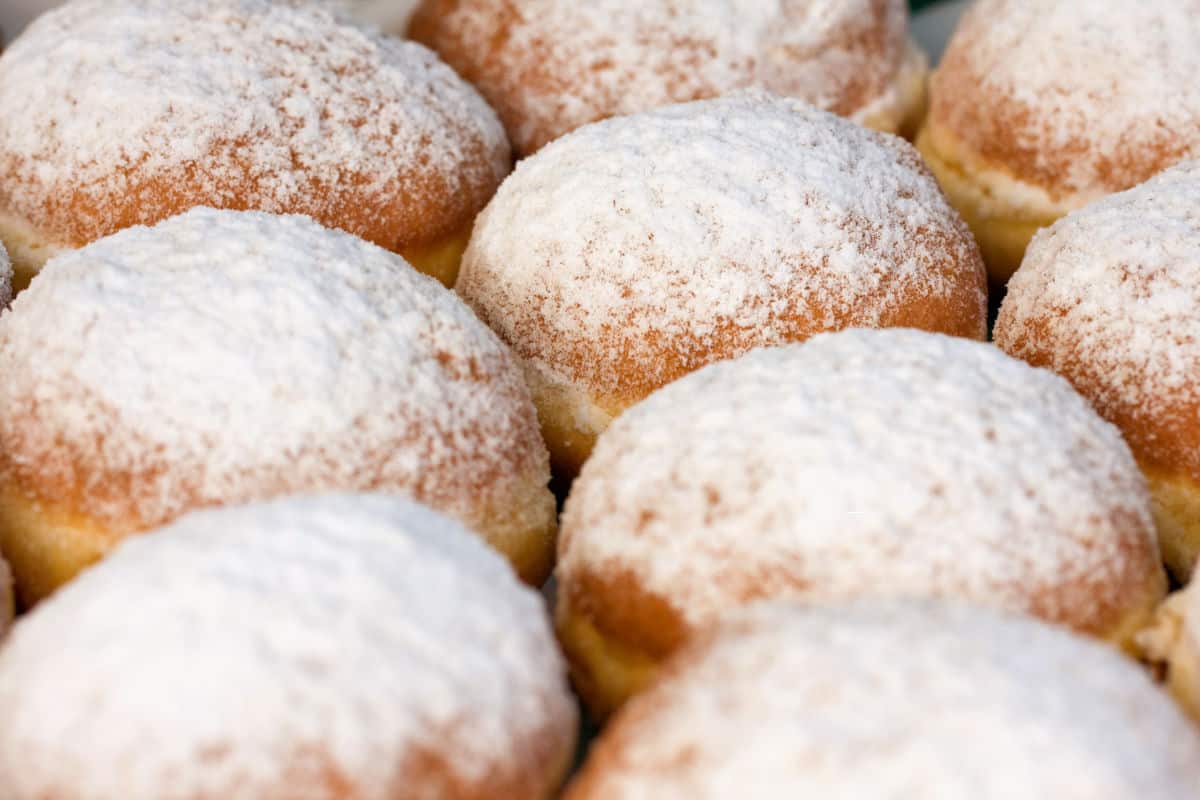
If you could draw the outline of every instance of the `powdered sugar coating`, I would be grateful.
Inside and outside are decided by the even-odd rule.
[[[427,49],[356,26],[323,5],[302,0],[75,0],[40,17],[0,58],[0,107],[9,110],[0,120],[0,208],[30,221],[60,242],[77,245],[132,224],[148,224],[199,205],[307,214],[393,249],[448,233],[469,222],[509,169],[509,145],[498,119],[478,94]]]
[[[328,230],[303,217],[198,209],[150,228],[132,228],[54,259],[0,320],[0,439],[5,477],[23,489],[123,529],[158,525],[195,506],[242,502],[303,491],[374,490],[406,492],[480,529],[481,508],[509,504],[527,483],[548,482],[548,460],[520,368],[505,347],[452,293],[409,267],[401,258],[342,232]]]
[[[1170,433],[1164,426],[1194,426],[1192,410],[1200,404],[1200,241],[1200,162],[1188,162],[1165,172],[1137,188],[1101,200],[1070,215],[1037,234],[1010,286],[996,326],[996,343],[1016,355],[1030,358],[1068,377],[1108,416],[1118,420],[1140,456],[1167,450],[1189,471],[1200,476],[1200,454],[1193,445],[1196,436]]]
[[[857,330],[815,337],[802,345],[762,350],[698,371],[660,390],[618,418],[601,437],[566,503],[560,540],[559,583],[569,595],[593,576],[626,575],[640,590],[668,605],[689,630],[700,629],[739,604],[761,597],[799,597],[811,602],[836,602],[859,597],[952,597],[1035,615],[1105,636],[1161,598],[1165,585],[1143,478],[1120,435],[1059,377],[1006,356],[991,345],[909,330]]]
[[[458,797],[446,787],[492,784],[520,797],[548,797],[554,765],[570,757],[577,715],[539,595],[521,586],[505,563],[457,524],[409,501],[371,496],[328,496],[192,514],[151,535],[133,539],[18,623],[0,656],[0,765],[6,800],[69,796],[76,800],[214,798],[246,800],[269,797],[339,798]]]
[[[1078,207],[1103,195],[1132,187],[1179,160],[1200,155],[1200,88],[1194,79],[1200,68],[1200,3],[1195,0],[978,0],[962,20],[932,81],[932,116],[991,164],[1014,171],[1019,179],[1045,190],[1053,201],[1068,199]]]
[[[894,137],[878,134],[793,100],[748,92],[606,121],[579,129],[521,162],[477,221],[456,290],[533,367],[566,383],[582,384],[603,399],[629,402],[703,364],[763,345],[776,345],[840,327],[914,324],[983,337],[986,299],[983,267],[973,240],[910,145]],[[908,313],[918,303],[925,311]]]
[[[595,749],[580,786],[567,798],[791,798],[795,796],[858,799],[1055,797],[1065,800],[1161,800],[1191,796],[1200,778],[1200,739],[1182,716],[1136,665],[1107,648],[1033,621],[923,602],[827,609],[767,605],[743,612],[675,662],[659,685],[633,700]]]
[[[675,103],[723,95],[738,89],[757,87],[805,100],[821,108],[862,119],[880,107],[899,104],[897,80],[907,53],[907,6],[902,0],[654,0],[631,4],[623,0],[427,0],[418,9],[411,32],[440,51],[450,63],[477,86],[499,111],[520,151],[528,154],[573,129],[608,117],[636,113]]]

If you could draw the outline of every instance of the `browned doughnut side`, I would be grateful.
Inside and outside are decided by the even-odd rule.
[[[66,192],[50,192],[29,178],[35,166],[0,154],[0,218],[8,217],[24,228],[32,241],[53,249],[73,249],[133,225],[151,225],[198,206],[304,214],[329,227],[343,230],[409,258],[417,267],[451,285],[458,269],[440,265],[448,259],[457,263],[475,217],[499,186],[488,144],[464,127],[452,131],[463,143],[465,157],[456,181],[416,164],[405,165],[400,176],[375,189],[372,174],[348,170],[341,180],[331,185],[298,169],[295,179],[306,186],[305,192],[286,204],[276,200],[278,175],[263,176],[250,157],[249,142],[229,141],[215,145],[207,160],[160,172],[136,168],[114,169],[107,178],[93,185],[76,185]]]

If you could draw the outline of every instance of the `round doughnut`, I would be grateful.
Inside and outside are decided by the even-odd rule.
[[[1079,636],[1033,620],[923,601],[827,608],[769,604],[741,612],[675,658],[654,687],[631,702],[602,735],[565,800],[617,800],[658,797],[775,799],[809,797],[836,800],[934,798],[1104,800],[1171,800],[1192,796],[1200,780],[1200,736],[1136,664]]]
[[[855,330],[815,337],[804,344],[758,351],[706,368],[669,385],[625,413],[605,432],[567,498],[559,542],[557,626],[582,696],[600,717],[646,684],[664,658],[731,609],[762,598],[797,598],[810,603],[834,603],[856,598],[949,597],[1036,616],[1126,646],[1165,595],[1166,587],[1143,478],[1120,435],[1059,377],[1006,356],[991,345],[911,330]]]
[[[302,217],[197,209],[149,228],[135,227],[54,258],[0,320],[0,549],[8,557],[24,602],[42,598],[129,534],[159,526],[191,509],[315,491],[380,491],[405,493],[461,520],[508,556],[524,579],[543,580],[552,564],[556,515],[546,452],[519,365],[502,343],[446,288],[411,269],[396,255]]]
[[[0,155],[0,236],[14,258],[21,288],[53,253],[77,247],[134,224],[152,224],[197,206],[304,214],[401,254],[411,263],[451,286],[474,219],[511,167],[510,147],[500,121],[475,90],[425,48],[363,29],[318,3],[263,0],[75,0],[41,17],[0,56]]]
[[[1033,234],[1068,212],[1108,194],[1133,187],[1176,162],[1200,154],[1200,87],[1194,79],[1200,68],[1200,0],[977,0],[963,17],[930,84],[930,111],[917,144],[948,196],[973,229],[994,282],[1004,283],[1016,269]]]
[[[550,800],[574,756],[577,713],[540,595],[519,584],[506,564],[455,522],[407,500],[377,496],[324,496],[197,512],[145,537],[137,537],[18,623],[0,654],[0,764],[5,800],[120,798],[124,800],[289,798],[354,800]]]
[[[908,14],[905,0],[648,0],[633,4],[620,0],[533,0],[422,0],[410,22],[408,35],[432,48],[482,93],[499,113],[519,154],[528,155],[579,126],[614,116],[642,112],[670,104],[715,97],[740,89],[755,87],[798,98],[882,131],[913,133],[925,109],[926,57],[907,36]]]
[[[455,289],[524,361],[553,461],[563,473],[574,474],[611,418],[659,387],[710,362],[738,355],[756,346],[789,343],[819,332],[849,327],[909,326],[982,339],[986,330],[986,280],[977,247],[910,145],[795,101],[755,92],[738,94],[600,122],[575,131],[521,163],[477,221]]]
[[[1187,162],[1134,189],[1101,200],[1071,214],[1035,237],[1018,272],[1012,278],[994,330],[997,344],[1011,354],[1064,375],[1106,418],[1120,428],[1148,479],[1161,546],[1168,566],[1181,581],[1187,579],[1200,552],[1200,363],[1200,163]]]

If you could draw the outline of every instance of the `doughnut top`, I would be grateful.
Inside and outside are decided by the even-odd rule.
[[[127,540],[106,560],[45,602],[17,625],[0,655],[0,772],[5,775],[7,800],[60,797],[160,800],[167,797],[246,799],[272,797],[340,798],[459,797],[446,787],[495,786],[499,796],[546,797],[546,764],[565,759],[574,737],[575,710],[540,597],[520,585],[504,561],[454,522],[409,501],[374,496],[325,496],[192,514],[149,536]]]
[[[842,115],[864,118],[874,109],[896,101],[894,84],[907,52],[907,10],[903,0],[645,0],[638,3],[616,0],[427,0],[418,7],[408,32],[431,46],[480,90],[498,110],[519,151],[528,154],[575,128],[608,117],[645,111],[669,104],[718,96],[740,88],[757,87],[802,99]]]
[[[1037,235],[1012,281],[996,327],[996,342],[1008,351],[1065,375],[1126,433],[1139,456],[1170,460],[1200,477],[1200,429],[1195,421],[1200,410],[1200,217],[1200,163],[1188,161],[1136,188],[1101,200],[1070,215]]]
[[[783,344],[822,331],[853,326],[907,325],[981,337],[985,330],[985,276],[976,245],[911,145],[792,100],[748,92],[605,121],[579,129],[521,162],[477,221],[456,288],[484,319],[526,359],[542,369],[589,386],[602,397],[622,406],[705,364],[763,345]]]
[[[19,216],[61,243],[76,246],[134,224],[150,224],[199,205],[305,214],[394,250],[435,239],[468,225],[509,169],[509,145],[497,117],[476,92],[428,50],[356,26],[315,2],[262,0],[76,0],[39,18],[0,58],[0,107],[19,110],[0,117],[0,210]]]
[[[819,336],[802,345],[757,350],[739,359],[710,366],[663,388],[619,417],[602,435],[567,500],[560,541],[559,582],[570,589],[615,575],[668,607],[686,631],[703,627],[735,605],[763,597],[795,596],[819,603],[868,596],[958,597],[1106,634],[1163,580],[1144,481],[1121,436],[1059,377],[1010,358],[990,345],[909,330],[855,331]],[[647,631],[646,647],[671,648],[665,637]]]
[[[0,454],[0,472],[28,491],[127,530],[158,525],[197,505],[242,502],[285,494],[334,489],[403,491],[471,523],[470,511],[536,470],[548,476],[548,459],[519,366],[505,347],[455,296],[387,251],[302,217],[197,209],[151,228],[132,228],[55,258],[0,319]]]
[[[657,684],[625,707],[595,749],[570,799],[650,797],[861,798],[968,797],[992,800],[1026,797],[1102,800],[1189,797],[1200,778],[1200,739],[1169,700],[1137,666],[1109,648],[1032,620],[924,602],[827,609],[769,605],[746,610],[673,661]]]
[[[1200,153],[1200,87],[1194,79],[1200,69],[1200,0],[978,0],[963,18],[932,81],[932,116],[987,162],[1046,192],[1053,201],[1073,200],[1078,206],[1105,194],[1129,188],[1178,161]]]

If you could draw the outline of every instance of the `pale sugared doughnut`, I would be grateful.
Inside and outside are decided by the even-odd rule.
[[[595,746],[581,775],[565,795],[568,800],[632,800],[638,798],[884,800],[1055,798],[1059,800],[1174,800],[1193,796],[1200,781],[1200,736],[1136,664],[1088,640],[1033,620],[925,601],[824,608],[769,604],[742,612],[673,660],[659,683],[624,709]]]
[[[556,521],[546,452],[519,365],[508,350],[449,290],[412,269],[399,257],[343,232],[326,229],[303,217],[197,209],[149,228],[132,228],[55,258],[0,319],[0,549],[10,561],[21,597],[28,603],[45,595],[132,532],[154,528],[191,509],[314,491],[363,490],[406,493],[459,519],[507,555],[526,580],[544,579],[552,560]]]
[[[931,82],[930,113],[917,143],[949,197],[973,229],[994,280],[1003,283],[1014,273],[1033,234],[1068,212],[1113,192],[1129,189],[1176,162],[1200,153],[1200,0],[977,0],[961,21]]]
[[[788,597],[821,604],[866,597],[951,597],[1039,617],[1127,646],[1167,591],[1143,478],[1120,434],[1061,378],[1006,356],[992,345],[910,330],[854,330],[817,337],[803,344],[762,350],[708,367],[666,387],[622,415],[603,435],[566,501],[559,546],[557,625],[582,695],[602,715],[645,684],[664,657],[729,610],[761,598]]]
[[[799,98],[879,130],[913,133],[925,108],[926,56],[910,41],[905,0],[703,0],[587,0],[423,0],[409,26],[409,35],[433,48],[481,92],[498,111],[518,152],[526,155],[584,124],[677,103],[719,96],[741,88],[759,88]]]
[[[1200,163],[1187,162],[1132,190],[1099,201],[1069,215],[1035,237],[1018,272],[1013,276],[995,328],[996,343],[1011,354],[1064,375],[1107,418],[1122,430],[1150,483],[1162,551],[1174,575],[1186,581],[1200,552]]]
[[[522,162],[478,219],[456,289],[524,360],[552,458],[564,472],[575,472],[610,419],[655,389],[702,366],[763,345],[783,344],[842,327],[909,326],[982,339],[986,321],[985,275],[977,247],[911,146],[796,101],[757,93],[742,93],[605,121],[580,129]]]
[[[311,800],[550,800],[573,758],[577,713],[540,595],[520,585],[507,565],[458,524],[408,500],[378,496],[324,496],[194,513],[150,535],[127,541],[109,558],[17,623],[0,653],[0,770],[5,800],[175,800],[258,800],[292,798]]]
[[[510,168],[510,147],[499,119],[476,92],[426,48],[361,29],[319,3],[260,0],[75,0],[37,20],[0,59],[0,237],[15,260],[18,284],[23,287],[50,256],[136,224],[151,224],[197,206],[305,214],[395,251],[450,286],[473,220]]]

